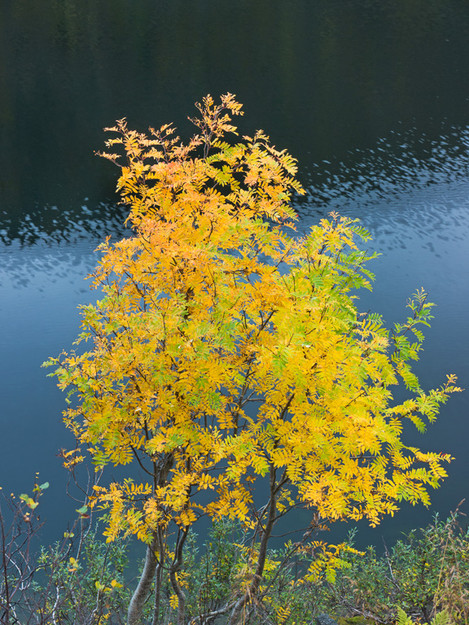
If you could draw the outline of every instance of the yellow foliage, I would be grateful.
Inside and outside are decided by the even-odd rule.
[[[83,332],[76,343],[87,343],[88,350],[52,358],[60,388],[74,391],[77,403],[64,414],[79,443],[88,446],[96,466],[136,464],[142,471],[143,481],[126,481],[95,490],[95,501],[109,510],[107,540],[114,540],[120,532],[132,533],[147,543],[156,528],[166,529],[172,519],[184,532],[202,515],[234,518],[252,528],[265,524],[252,496],[261,481],[271,485],[277,513],[285,513],[297,502],[328,520],[367,518],[374,525],[385,514],[393,514],[401,500],[428,503],[428,489],[438,486],[446,474],[442,464],[451,458],[405,446],[401,438],[406,418],[422,430],[456,388],[454,375],[441,388],[423,392],[408,363],[417,358],[423,337],[418,328],[429,323],[431,307],[422,291],[409,302],[411,317],[388,333],[380,316],[357,311],[356,290],[370,287],[373,277],[365,265],[373,256],[358,248],[370,235],[354,220],[334,214],[313,227],[302,239],[295,235],[291,194],[303,192],[296,176],[296,161],[284,151],[277,151],[263,132],[237,139],[232,117],[242,114],[241,105],[228,93],[218,104],[209,96],[198,105],[197,134],[185,145],[170,124],[146,134],[130,130],[124,120],[118,121],[106,146],[113,151],[102,155],[120,166],[118,189],[129,208],[128,225],[133,233],[115,244],[108,239],[100,247],[100,261],[91,279],[103,295],[97,303],[81,308]],[[413,397],[399,405],[393,401],[392,389],[400,382],[408,388]],[[334,551],[321,561],[329,577],[342,562]],[[65,452],[64,460],[72,465],[82,459],[78,452]]]
[[[289,617],[291,612],[291,608],[288,606],[278,606],[275,611],[276,611],[277,621],[278,625],[281,625],[286,622]]]

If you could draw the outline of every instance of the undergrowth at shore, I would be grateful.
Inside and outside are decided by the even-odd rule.
[[[445,520],[437,516],[427,527],[411,531],[380,555],[372,545],[361,553],[353,548],[355,531],[350,532],[348,542],[351,548],[340,555],[340,565],[331,576],[327,568],[318,566],[316,578],[305,581],[303,573],[314,560],[321,561],[321,548],[308,554],[300,551],[295,557],[295,542],[289,542],[282,548],[269,551],[264,579],[258,596],[245,607],[244,622],[248,625],[300,625],[313,623],[319,614],[328,614],[341,625],[398,624],[464,625],[469,623],[469,532],[458,510]],[[4,504],[0,514],[2,533],[0,575],[0,624],[5,625],[100,625],[104,623],[123,624],[130,594],[129,557],[133,551],[124,540],[106,544],[83,510],[74,529],[65,533],[62,541],[33,555],[32,543],[40,521],[30,506],[37,502],[45,485],[40,485],[32,498],[8,499],[11,523],[7,525],[8,514]],[[204,542],[194,534],[190,535],[186,560],[179,574],[179,580],[186,594],[188,614],[193,625],[203,624],[200,614],[213,613],[235,593],[241,593],[252,566],[253,548],[248,538],[235,523],[225,521],[215,525]],[[174,622],[175,601],[169,578],[165,582],[158,623],[169,625]],[[147,618],[154,608],[148,601]]]

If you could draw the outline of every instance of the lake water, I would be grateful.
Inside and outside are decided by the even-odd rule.
[[[191,131],[185,116],[193,114],[193,103],[207,93],[217,95],[231,90],[245,106],[244,131],[264,128],[277,147],[286,148],[300,160],[300,176],[309,193],[298,204],[302,230],[332,210],[360,218],[374,235],[373,247],[382,253],[372,266],[377,276],[374,292],[362,299],[361,308],[380,311],[390,323],[402,318],[407,297],[423,285],[438,306],[418,370],[425,386],[440,385],[448,371],[458,374],[462,386],[469,387],[469,10],[467,0],[216,0],[44,0],[38,4],[23,0],[3,0],[0,6],[0,386],[2,399],[0,413],[0,483],[7,491],[28,492],[36,471],[52,485],[41,504],[48,521],[48,538],[64,526],[75,506],[63,503],[64,474],[56,451],[73,444],[60,419],[65,399],[39,365],[47,358],[69,348],[78,331],[77,306],[94,298],[83,278],[97,262],[94,250],[104,236],[122,234],[123,214],[113,193],[117,170],[93,155],[104,143],[103,127],[126,115],[130,126],[142,129],[174,120],[184,135]],[[425,437],[411,435],[420,446],[455,455],[447,481],[433,496],[433,509],[408,507],[378,530],[389,539],[430,519],[434,509],[446,514],[469,494],[469,392],[452,398]]]

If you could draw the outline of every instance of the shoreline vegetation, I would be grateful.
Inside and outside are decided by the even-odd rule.
[[[266,571],[255,601],[245,609],[245,625],[386,625],[464,625],[469,623],[469,529],[464,515],[457,510],[444,520],[435,514],[434,521],[423,528],[413,530],[391,545],[385,545],[381,554],[373,545],[360,552],[354,549],[355,530],[351,530],[346,543],[352,548],[346,551],[333,575],[325,568],[320,569],[315,579],[304,580],[304,572],[322,554],[312,552],[291,557],[292,543],[268,551]],[[83,509],[73,528],[64,533],[62,540],[47,548],[37,546],[41,523],[35,507],[45,489],[43,484],[35,488],[32,496],[8,497],[2,494],[0,509],[1,543],[0,564],[0,624],[5,625],[124,625],[134,579],[128,579],[129,561],[135,550],[125,538],[107,544],[102,537],[102,525]],[[180,572],[180,579],[187,596],[187,620],[193,625],[204,622],[201,617],[209,607],[212,612],[229,600],[232,593],[240,591],[250,565],[249,542],[240,524],[224,521],[214,525],[203,545],[194,532],[189,535],[184,566]],[[174,595],[170,583],[165,583],[158,622],[168,625],[174,622]],[[152,621],[153,606],[149,601],[142,614],[142,624]],[[224,623],[219,618],[209,622]]]
[[[291,199],[302,192],[296,161],[284,150],[277,150],[263,131],[239,138],[232,118],[243,114],[241,105],[229,92],[217,102],[209,95],[197,104],[196,133],[184,144],[170,123],[146,134],[131,130],[123,118],[111,129],[103,156],[119,168],[118,191],[129,212],[126,222],[130,235],[113,242],[109,236],[99,247],[99,261],[91,277],[101,299],[80,307],[81,329],[72,349],[46,361],[67,397],[63,421],[75,436],[76,447],[60,453],[73,479],[90,458],[95,468],[81,497],[77,521],[58,544],[32,555],[40,521],[36,508],[49,483],[35,484],[32,494],[6,498],[1,517],[0,625],[100,625],[107,622],[131,625],[301,625],[332,617],[355,623],[467,623],[467,531],[460,528],[458,514],[409,535],[379,557],[372,548],[363,553],[354,548],[353,537],[337,545],[321,539],[334,522],[366,520],[372,527],[398,510],[402,502],[430,504],[430,490],[441,486],[450,454],[422,450],[406,442],[407,423],[423,433],[452,394],[460,391],[453,373],[437,388],[424,390],[412,366],[419,360],[433,305],[421,288],[408,301],[405,319],[388,330],[381,315],[357,309],[359,289],[371,290],[374,277],[367,265],[378,254],[362,249],[372,236],[356,220],[332,213],[299,238]],[[129,583],[128,544],[134,539],[146,552],[136,583]],[[278,550],[271,546],[288,514],[289,538]],[[295,526],[300,509],[308,512],[308,526]],[[111,466],[120,467],[120,479],[106,481]],[[196,539],[200,527],[209,527],[206,542]]]

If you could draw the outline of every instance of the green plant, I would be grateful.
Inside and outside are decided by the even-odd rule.
[[[126,542],[121,541],[109,545],[102,541],[102,532],[95,528],[80,536],[75,536],[73,531],[66,532],[65,539],[48,548],[42,548],[37,563],[34,590],[37,606],[36,613],[40,613],[45,623],[58,622],[62,624],[79,625],[99,625],[110,619],[115,623],[123,622],[122,617],[130,597],[124,579],[124,573],[128,563]]]
[[[375,625],[375,621],[372,619],[368,619],[362,616],[354,616],[352,617],[340,617],[338,620],[338,625]]]
[[[48,487],[49,483],[38,484],[37,474],[32,495],[22,494],[18,497],[13,494],[6,496],[0,486],[0,624],[9,625],[18,621],[25,611],[33,609],[31,593],[35,569],[32,551],[34,540],[41,526],[37,509],[40,498]]]
[[[322,585],[320,591],[324,610],[342,616],[361,615],[382,623],[393,623],[396,618],[396,605],[420,623],[429,622],[440,612],[444,612],[453,623],[467,624],[469,611],[469,534],[467,528],[461,525],[461,514],[455,513],[444,521],[437,516],[427,527],[411,531],[381,555],[377,555],[375,548],[369,546],[363,555],[350,552],[344,555],[350,566],[338,571],[336,583]],[[350,538],[353,545],[353,533]]]
[[[444,610],[436,614],[429,625],[453,625],[454,622],[451,619],[448,612]],[[415,625],[413,620],[402,610],[402,608],[398,607],[397,610],[398,617],[397,621],[397,625]]]
[[[79,516],[72,528],[65,532],[62,539],[49,548],[42,547],[37,555],[39,531],[42,526],[38,509],[40,498],[49,486],[47,482],[40,484],[36,481],[32,495],[22,494],[18,497],[0,495],[0,625],[99,625],[112,618],[115,623],[122,622],[123,606],[128,605],[129,595],[124,583],[124,571],[127,565],[127,546],[124,540],[111,544],[105,544],[96,528],[92,529],[90,516],[85,504],[78,510]]]

